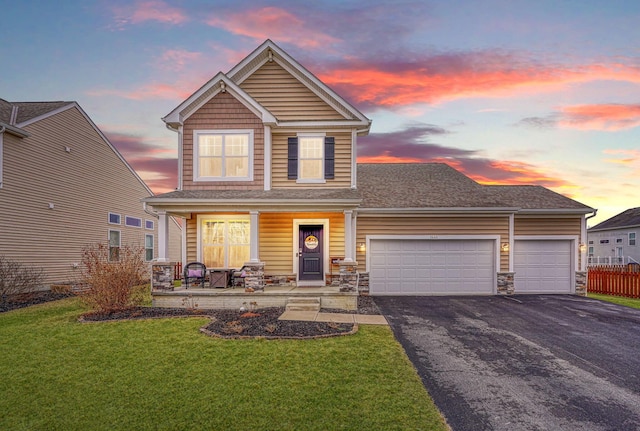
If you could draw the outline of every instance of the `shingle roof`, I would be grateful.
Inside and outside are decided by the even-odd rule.
[[[600,223],[593,227],[588,230],[591,231],[620,228],[636,226],[640,226],[640,207],[636,207],[627,210]]]
[[[241,201],[258,199],[263,200],[307,200],[311,201],[324,200],[332,201],[339,200],[351,200],[360,201],[360,195],[356,190],[350,189],[276,189],[267,191],[259,190],[186,190],[173,191],[155,196],[149,200],[163,200],[167,199],[186,200],[237,200]]]
[[[261,200],[307,200],[311,203],[315,201],[350,200],[355,203],[361,201],[359,209],[428,209],[451,208],[486,209],[519,209],[578,210],[587,213],[592,208],[540,186],[491,186],[481,185],[450,166],[442,163],[400,163],[398,164],[358,164],[358,190],[348,189],[294,188],[288,189],[236,191],[230,190],[191,190],[170,192],[147,199],[150,203],[171,200],[205,201],[209,200],[224,201]]]
[[[68,101],[27,102],[9,102],[3,99],[0,99],[0,121],[9,125],[17,125],[55,110],[73,103]],[[12,122],[12,114],[13,108],[16,108],[16,114],[15,121]]]
[[[590,207],[546,188],[541,186],[529,185],[489,185],[484,187],[492,194],[502,200],[509,202],[510,205],[524,209],[581,209],[590,210]]]

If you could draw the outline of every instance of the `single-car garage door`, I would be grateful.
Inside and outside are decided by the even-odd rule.
[[[527,293],[572,293],[572,242],[568,240],[516,240],[514,244],[514,285],[516,294]]]
[[[496,270],[495,257],[495,240],[479,239],[442,240],[402,239],[371,239],[369,245],[369,256],[370,294],[375,295],[435,295],[458,294],[494,294]]]

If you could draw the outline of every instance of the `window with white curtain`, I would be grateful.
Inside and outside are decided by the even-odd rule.
[[[250,258],[250,221],[249,216],[201,216],[199,219],[199,232],[200,242],[199,259],[209,268],[241,268]]]
[[[252,155],[253,151],[253,130],[215,130],[211,131],[194,131],[194,181],[249,181],[253,179]]]

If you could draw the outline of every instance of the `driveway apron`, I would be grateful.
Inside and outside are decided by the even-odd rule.
[[[389,322],[396,337],[415,366],[428,391],[454,431],[506,430],[640,430],[640,311],[591,299],[568,295],[528,295],[508,297],[376,297],[375,301]]]

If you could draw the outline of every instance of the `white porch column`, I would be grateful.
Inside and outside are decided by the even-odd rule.
[[[259,241],[259,237],[258,233],[259,229],[259,211],[250,211],[250,263],[259,263],[259,250],[258,245]]]
[[[169,222],[167,213],[163,211],[158,212],[159,217],[158,222],[158,255],[157,262],[168,262],[169,248],[168,242],[169,236]]]
[[[354,262],[354,253],[355,249],[353,229],[352,218],[353,210],[344,210],[344,215],[345,245],[344,243],[345,255],[344,262]]]

